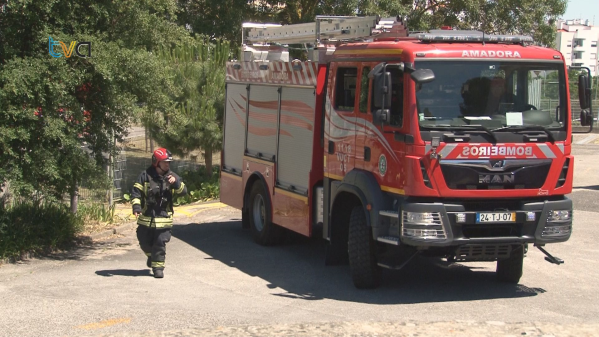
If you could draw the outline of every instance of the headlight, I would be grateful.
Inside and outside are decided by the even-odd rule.
[[[572,210],[550,210],[547,217],[547,221],[544,228],[542,233],[542,237],[553,238],[561,238],[570,237],[572,230]]]
[[[432,213],[427,212],[423,213],[419,212],[404,212],[404,222],[419,224],[441,224],[440,215],[438,212]]]
[[[550,210],[548,214],[547,222],[571,222],[572,216],[572,211],[570,210]]]
[[[402,218],[402,229],[401,236],[409,238],[423,240],[446,240],[447,235],[443,226],[442,218],[440,212],[411,212],[403,211]]]

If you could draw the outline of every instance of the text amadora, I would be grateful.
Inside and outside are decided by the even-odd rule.
[[[495,51],[491,50],[487,51],[483,50],[464,50],[462,53],[462,57],[488,57],[511,58],[521,58],[520,52],[516,51]]]
[[[462,151],[462,156],[517,156],[515,155],[521,156],[525,155],[530,157],[533,153],[533,148],[529,146],[474,146],[470,147],[464,147]]]

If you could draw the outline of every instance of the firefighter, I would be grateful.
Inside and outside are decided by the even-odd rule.
[[[180,176],[170,170],[170,163],[173,159],[171,153],[163,147],[154,151],[152,157],[152,165],[140,174],[132,189],[132,203],[133,213],[137,218],[137,237],[141,248],[147,257],[147,267],[152,269],[155,278],[164,278],[166,243],[170,241],[173,222],[173,195],[185,195],[188,191]]]

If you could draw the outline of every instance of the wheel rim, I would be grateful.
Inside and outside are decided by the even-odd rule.
[[[263,198],[260,194],[256,195],[256,196],[254,200],[253,207],[253,219],[254,225],[258,231],[262,231],[264,227],[265,219],[265,203]]]

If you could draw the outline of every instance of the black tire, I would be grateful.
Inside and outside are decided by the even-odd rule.
[[[524,245],[520,245],[513,249],[509,258],[502,260],[497,261],[496,275],[499,281],[509,283],[518,284],[519,281],[523,274]]]
[[[245,229],[249,229],[251,228],[250,224],[249,215],[249,210],[245,207],[243,207],[242,212],[242,228]]]
[[[377,264],[376,253],[376,242],[372,239],[371,228],[367,226],[364,212],[361,206],[356,206],[351,211],[349,224],[348,247],[349,262],[353,282],[356,288],[363,289],[375,288],[379,286],[381,270]]]
[[[269,246],[279,243],[281,235],[281,228],[272,223],[271,204],[268,196],[263,185],[259,180],[253,184],[248,201],[248,209],[249,221],[254,241],[260,245]]]

